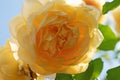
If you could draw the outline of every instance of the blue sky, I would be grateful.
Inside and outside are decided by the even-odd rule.
[[[15,18],[13,17],[21,13],[21,11],[23,0],[1,0],[0,5],[0,46],[4,45],[6,41],[10,36],[9,27],[9,23],[12,18]]]

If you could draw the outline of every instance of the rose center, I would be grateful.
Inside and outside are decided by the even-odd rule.
[[[72,27],[66,24],[62,24],[64,25],[51,25],[43,27],[40,29],[36,36],[36,40],[38,49],[43,51],[47,51],[50,55],[54,55],[56,53],[58,54],[62,52],[63,49],[67,49],[73,47],[76,43],[79,37],[79,31],[77,27]]]

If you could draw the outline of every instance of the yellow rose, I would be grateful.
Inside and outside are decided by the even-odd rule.
[[[84,5],[80,5],[76,7],[74,6],[69,5],[65,3],[65,0],[55,0],[47,2],[45,2],[42,0],[25,0],[24,7],[23,5],[22,15],[15,17],[10,23],[10,28],[12,35],[18,42],[20,46],[19,47],[19,57],[24,61],[29,64],[29,65],[34,72],[44,75],[61,72],[71,74],[80,73],[86,70],[88,64],[94,55],[95,53],[96,48],[98,47],[101,42],[103,38],[97,27],[97,24],[99,16],[100,15],[99,10],[91,6]]]
[[[11,48],[8,42],[6,42],[8,43],[4,46],[0,48],[0,80],[26,80],[24,75],[19,72],[18,63],[14,58],[13,55],[13,51],[12,53]]]
[[[116,30],[118,33],[119,38],[120,36],[120,7],[116,8],[115,10],[113,10],[112,14],[113,12],[113,16],[115,21]]]

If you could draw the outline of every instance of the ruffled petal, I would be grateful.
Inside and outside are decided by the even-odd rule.
[[[20,16],[17,16],[13,19],[11,20],[9,25],[10,27],[10,31],[13,37],[16,38],[17,34],[18,34],[18,30],[26,24],[25,21],[23,17],[19,15]]]
[[[114,10],[112,12],[115,22],[115,28],[118,34],[117,34],[120,38],[120,7],[119,7]]]
[[[49,1],[53,1],[51,0],[37,0],[43,5],[44,5],[48,3]]]
[[[70,74],[75,74],[84,72],[87,68],[88,67],[88,63],[80,63],[80,64],[73,66],[68,67],[68,69],[64,72]]]
[[[82,0],[85,1],[86,4],[89,5],[93,6],[99,9],[100,11],[102,7],[101,5],[103,4],[100,4],[104,1],[100,0]]]
[[[42,4],[37,0],[25,0],[24,5],[23,3],[22,14],[24,16],[25,20],[29,20],[28,19],[30,16],[31,15],[39,11],[40,11]],[[43,1],[44,1],[45,0],[43,0]]]
[[[87,7],[89,13],[98,21],[100,17],[101,13],[100,10],[93,6],[89,6],[87,5],[84,7]]]
[[[91,39],[91,44],[90,48],[94,48],[95,50],[98,46],[99,48],[99,46],[102,42],[104,38],[102,34],[98,29],[94,29],[93,37]]]
[[[5,80],[25,80],[25,76],[19,73],[18,63],[17,62],[14,58],[13,56],[13,52],[12,52],[9,44],[7,41],[7,44],[1,48],[0,49],[0,80],[2,79]]]
[[[97,29],[94,29],[94,35],[91,41],[90,40],[91,44],[90,42],[90,47],[87,53],[83,56],[82,57],[78,62],[79,62],[79,64],[72,66],[68,67],[68,68],[65,72],[65,73],[74,74],[84,72],[87,68],[89,63],[95,54],[96,48],[100,45],[103,40],[103,36],[101,32]],[[82,63],[81,64],[81,62],[82,62]]]
[[[52,72],[50,72],[45,69],[44,68],[44,67],[36,65],[37,64],[31,64],[30,66],[33,71],[35,71],[35,72],[40,74],[41,75],[49,75],[54,73]]]

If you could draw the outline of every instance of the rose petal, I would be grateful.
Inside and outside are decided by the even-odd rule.
[[[12,52],[9,44],[7,41],[7,44],[1,48],[0,49],[0,80],[1,80],[1,78],[4,80],[17,80],[15,79],[20,80],[25,80],[25,76],[23,76],[23,75],[18,73],[19,71],[18,64],[16,60],[15,60],[13,56],[13,52]]]
[[[95,18],[98,22],[98,18],[99,19],[101,14],[100,10],[93,6],[90,6],[86,5],[87,8],[90,14],[95,17]]]
[[[13,37],[15,38],[17,35],[19,29],[25,25],[25,21],[23,17],[19,15],[20,16],[16,16],[13,20],[11,20],[9,25],[10,27],[10,31]]]
[[[80,63],[80,64],[73,66],[68,67],[68,69],[64,72],[70,74],[68,73],[72,74],[75,74],[84,72],[87,68],[88,67],[88,63]]]
[[[31,69],[37,73],[38,73],[42,75],[49,75],[54,73],[48,71],[42,67],[39,66],[35,64],[31,64],[33,65],[30,65]]]
[[[91,48],[95,48],[99,47],[99,46],[103,40],[104,38],[102,34],[98,29],[94,29],[93,37],[91,41]]]
[[[43,4],[41,5],[44,5],[48,3],[48,2],[52,0],[37,0],[41,3]]]
[[[25,20],[28,20],[29,16],[39,11],[42,5],[38,0],[25,0],[24,5],[23,3],[22,14],[24,16]],[[43,1],[44,1],[45,0],[43,0]]]
[[[120,7],[116,8],[116,9],[112,11],[113,17],[115,21],[115,28],[118,34],[117,34],[119,38],[120,36],[120,17],[119,19],[120,15]]]

